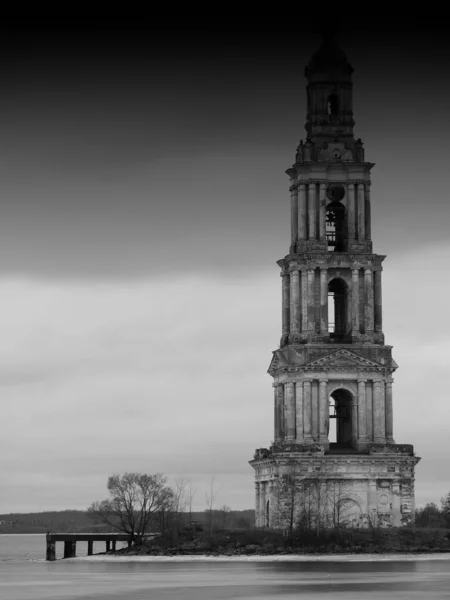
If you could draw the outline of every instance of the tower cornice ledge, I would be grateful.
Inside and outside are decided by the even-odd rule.
[[[331,266],[341,267],[358,268],[354,266],[360,264],[364,266],[380,267],[387,255],[381,255],[370,253],[325,253],[320,251],[316,253],[308,251],[301,253],[291,253],[285,256],[285,258],[276,262],[281,269],[289,268],[294,269],[298,269],[307,267],[312,268],[317,268],[324,264]],[[310,263],[317,263],[315,265]]]

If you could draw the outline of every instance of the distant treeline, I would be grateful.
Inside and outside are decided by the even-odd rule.
[[[65,510],[63,511],[49,511],[37,513],[18,513],[0,514],[0,533],[45,533],[49,531],[56,532],[109,532],[108,526],[97,522],[86,511],[76,510]],[[213,529],[217,530],[224,529],[251,529],[254,525],[254,509],[238,511],[222,510],[212,510]],[[187,527],[189,521],[196,521],[206,528],[209,523],[209,511],[184,513],[180,517]]]

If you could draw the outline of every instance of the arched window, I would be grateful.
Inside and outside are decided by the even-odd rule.
[[[327,205],[326,212],[326,234],[328,251],[341,252],[345,252],[345,207],[340,201],[332,201]]]
[[[335,94],[330,94],[328,98],[328,113],[329,117],[336,117],[338,114],[338,96]]]
[[[355,409],[352,406],[352,395],[348,390],[342,389],[338,389],[331,394],[329,401],[330,410],[329,417],[329,426],[328,437],[330,444],[330,449],[336,449],[350,447],[352,440],[352,416],[351,411]]]
[[[329,332],[332,337],[337,338],[336,342],[340,340],[347,334],[348,324],[348,287],[344,280],[340,279],[333,279],[328,286],[328,314]]]

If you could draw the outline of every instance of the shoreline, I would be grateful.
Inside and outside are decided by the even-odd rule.
[[[404,554],[396,553],[388,554],[333,554],[309,555],[299,554],[247,555],[232,556],[222,555],[175,555],[171,556],[155,555],[133,556],[99,554],[88,556],[79,556],[68,560],[103,562],[365,562],[414,561],[445,560],[450,561],[450,552],[442,553],[435,553],[431,553]]]

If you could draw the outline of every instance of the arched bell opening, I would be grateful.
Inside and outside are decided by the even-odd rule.
[[[339,111],[339,102],[337,94],[333,93],[328,96],[327,105],[327,109],[329,120],[332,121],[337,119]]]
[[[341,202],[336,200],[329,203],[326,208],[326,228],[327,250],[333,252],[346,252],[345,220],[346,212],[345,207]]]
[[[329,404],[328,437],[330,444],[330,450],[337,450],[351,447],[353,434],[352,427],[352,410],[354,409],[352,393],[347,390],[343,389],[337,389],[329,396]]]
[[[348,318],[349,292],[348,286],[344,280],[337,278],[331,281],[328,285],[328,315],[329,333],[331,338],[338,342],[343,342],[347,333],[349,320]]]

